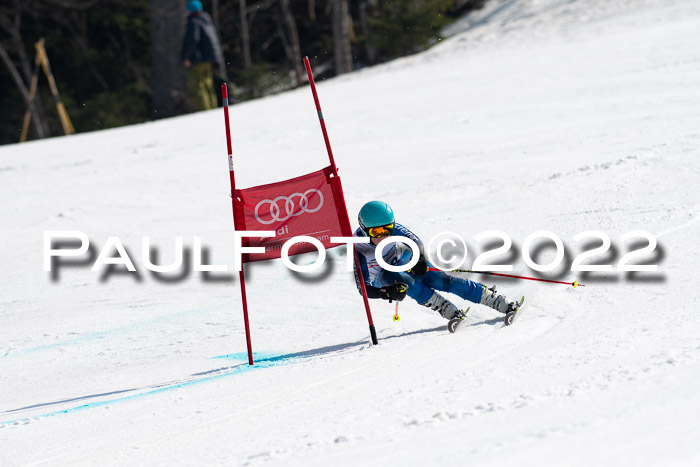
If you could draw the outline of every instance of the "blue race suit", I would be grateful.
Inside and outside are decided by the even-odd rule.
[[[414,276],[406,272],[393,272],[385,270],[378,264],[375,256],[376,246],[371,243],[356,244],[360,266],[369,298],[380,298],[379,288],[396,283],[403,283],[408,285],[407,295],[416,300],[419,304],[423,304],[429,300],[435,290],[443,291],[455,294],[470,302],[479,303],[483,293],[483,285],[466,279],[454,277],[441,271],[430,271],[421,276]],[[413,253],[410,247],[403,243],[392,243],[383,249],[383,258],[386,263],[392,265],[404,265],[410,262]],[[423,242],[413,233],[401,224],[396,223],[393,235],[408,238],[417,243],[421,251],[424,252]],[[355,278],[358,291],[361,290],[356,269]],[[355,237],[363,236],[359,228],[354,233]]]

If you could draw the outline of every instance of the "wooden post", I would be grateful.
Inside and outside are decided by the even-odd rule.
[[[20,143],[26,141],[29,125],[33,111],[33,106],[38,85],[38,81],[40,66],[40,57],[37,53],[35,61],[35,66],[31,84],[28,98],[29,104],[24,116],[23,124],[19,141]]]
[[[75,130],[69,117],[64,105],[61,100],[55,80],[52,73],[48,57],[44,45],[45,41],[43,38],[35,43],[36,52],[35,71],[32,80],[29,96],[29,102],[27,111],[25,113],[22,130],[20,138],[20,142],[25,142],[29,123],[33,110],[33,101],[37,91],[38,83],[39,65],[40,65],[49,82],[52,94],[55,100],[58,113],[63,129],[65,135],[75,134]]]
[[[57,109],[65,135],[69,135],[75,133],[75,130],[69,118],[66,110],[60,98],[55,80],[51,70],[49,61],[44,46],[45,41],[42,37],[35,45],[37,53],[40,57],[42,67],[44,72],[48,79],[56,104]]]

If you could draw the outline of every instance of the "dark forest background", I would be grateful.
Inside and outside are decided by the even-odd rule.
[[[192,111],[187,99],[185,69],[180,59],[180,49],[186,21],[186,0],[3,0],[0,4],[0,144],[18,142],[27,105],[36,56],[35,43],[43,37],[56,84],[77,133],[131,124],[178,115]],[[203,0],[204,9],[210,14],[219,32],[235,103],[289,89],[304,84],[302,56],[309,56],[318,79],[348,72],[422,50],[440,39],[440,30],[453,19],[472,9],[482,8],[484,0]],[[47,78],[40,72],[34,116],[29,129],[28,140],[58,135],[63,132]]]

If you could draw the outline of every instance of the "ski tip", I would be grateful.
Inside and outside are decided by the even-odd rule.
[[[517,303],[517,307],[511,311],[507,312],[504,318],[504,322],[505,326],[509,326],[513,324],[518,314],[521,309],[524,302],[524,296],[522,296],[520,301],[518,302]]]
[[[514,320],[515,312],[510,312],[508,313],[507,313],[504,319],[504,322],[505,326],[511,326]]]

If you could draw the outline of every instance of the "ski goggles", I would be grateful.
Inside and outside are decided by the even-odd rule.
[[[370,237],[374,238],[378,238],[384,236],[392,236],[394,229],[394,222],[383,226],[371,227],[367,229],[367,233]]]

